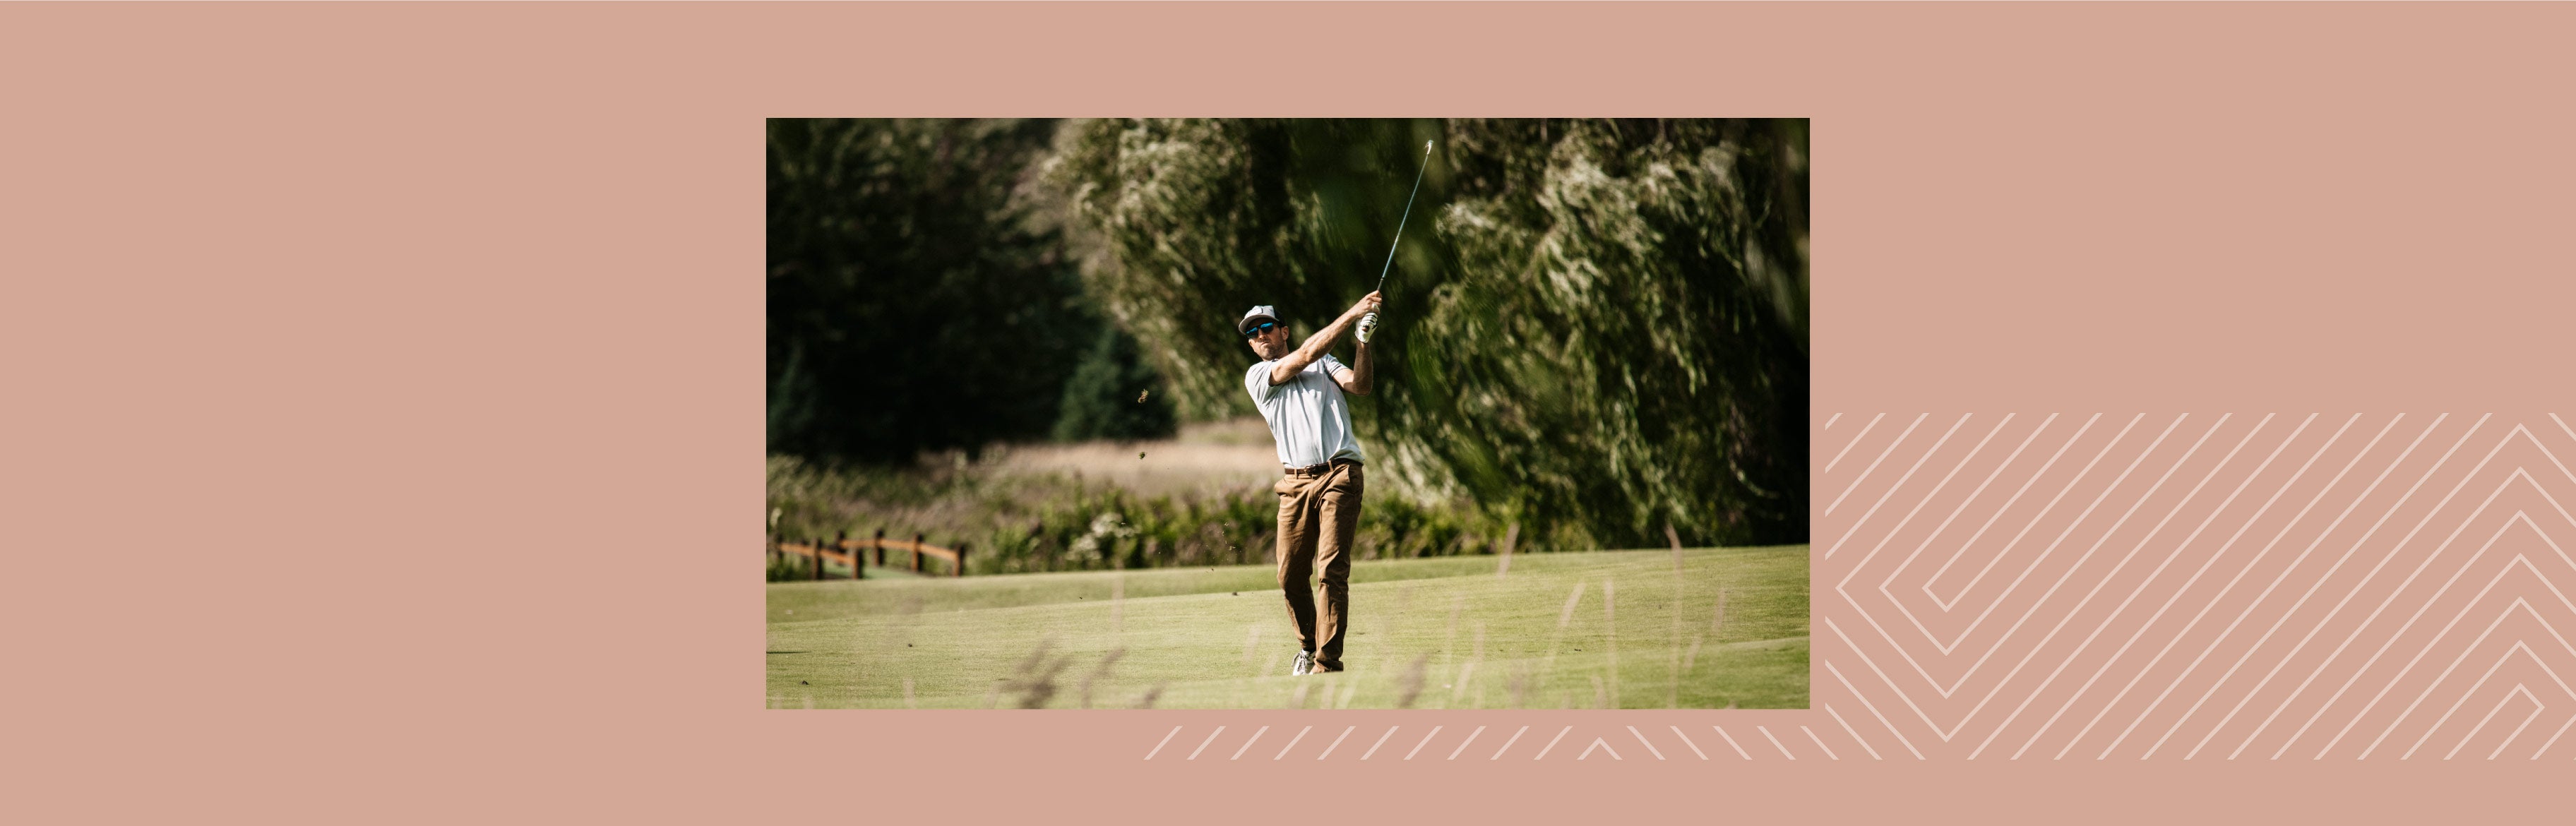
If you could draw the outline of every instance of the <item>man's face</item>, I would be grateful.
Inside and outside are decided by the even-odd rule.
[[[1247,341],[1252,350],[1264,360],[1273,360],[1286,354],[1290,349],[1287,344],[1288,337],[1285,328],[1275,322],[1269,322],[1269,329],[1256,331]]]

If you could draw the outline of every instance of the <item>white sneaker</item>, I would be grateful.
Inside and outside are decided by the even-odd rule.
[[[1312,652],[1301,651],[1295,659],[1292,665],[1292,675],[1307,675],[1312,673],[1314,656]]]

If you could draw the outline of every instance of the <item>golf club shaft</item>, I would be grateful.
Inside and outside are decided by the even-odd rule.
[[[1426,141],[1425,154],[1417,173],[1417,179],[1408,198],[1404,211],[1400,218],[1397,232],[1384,266],[1382,266],[1381,278],[1373,292],[1382,290],[1385,279],[1391,268],[1392,260],[1397,248],[1400,244],[1402,227],[1409,218],[1410,207],[1418,193],[1423,174],[1427,171],[1427,164],[1432,148],[1432,142]]]

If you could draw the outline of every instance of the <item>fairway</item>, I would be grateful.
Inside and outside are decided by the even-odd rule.
[[[1494,555],[1355,562],[1343,674],[1287,676],[1296,645],[1271,565],[1034,574],[942,579],[895,574],[863,581],[771,583],[767,587],[767,706],[774,708],[1396,708],[1723,708],[1806,708],[1808,703],[1808,547],[1801,546],[1528,554],[1510,557],[1507,571]]]

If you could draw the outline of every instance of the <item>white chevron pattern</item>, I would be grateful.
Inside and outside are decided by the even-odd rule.
[[[1543,741],[1514,734],[1484,760],[1621,758],[1612,743],[1633,742],[1644,761],[1908,759],[2576,760],[2576,608],[2576,557],[2566,547],[2576,535],[2575,429],[2561,415],[2084,413],[1831,413],[1816,430],[1815,613],[1814,709],[1665,717],[1649,712],[1602,712],[1618,721],[1562,727]],[[1459,759],[1487,728],[1530,730],[1507,713],[1476,714],[1472,733],[1430,729],[1410,750],[1378,759]],[[1178,729],[1147,732],[1138,739],[1147,759],[1175,760]],[[1380,755],[1375,745],[1358,756],[1325,748],[1315,759],[1363,760]],[[1219,726],[1182,759],[1193,760],[1225,731]],[[1386,744],[1401,724],[1367,738]]]
[[[2576,531],[2576,478],[2562,458],[2576,451],[2576,433],[2562,417],[2269,414],[1835,414],[1818,428],[1817,454],[1836,456],[1817,475],[1816,490],[1835,496],[1816,517],[1819,644],[1815,696],[1828,724],[1873,752],[1881,743],[1916,758],[2576,759],[2576,692],[2566,678],[2576,675],[2576,608],[2561,584],[2576,583],[2576,560],[2562,546]]]

